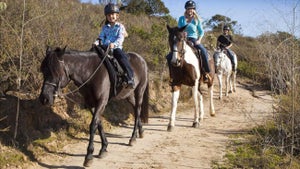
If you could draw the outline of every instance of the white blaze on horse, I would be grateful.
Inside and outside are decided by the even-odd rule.
[[[224,51],[219,49],[220,50],[215,50],[214,57],[215,63],[215,67],[217,76],[219,83],[219,98],[221,101],[222,97],[223,83],[222,79],[224,75],[225,77],[225,96],[228,96],[228,93],[236,92],[236,75],[237,71],[234,71],[232,70],[232,66],[231,62],[229,58]],[[235,66],[235,70],[236,70],[237,66],[237,59],[236,54],[232,52],[234,57]]]
[[[194,102],[194,114],[193,127],[199,127],[200,121],[203,121],[204,115],[204,111],[203,98],[202,94],[200,90],[201,70],[201,63],[191,47],[187,44],[184,30],[186,26],[181,28],[176,27],[172,28],[167,25],[167,27],[169,34],[169,43],[171,51],[172,57],[169,64],[169,68],[171,80],[170,84],[172,88],[172,107],[170,116],[170,120],[168,126],[168,131],[172,131],[173,127],[175,126],[175,122],[178,99],[179,99],[181,85],[186,85],[192,87],[192,95]],[[213,59],[211,59],[209,63],[211,68],[210,76],[212,80],[208,84],[208,90],[210,106],[210,115],[213,116],[215,115],[213,100],[213,88],[214,66]]]

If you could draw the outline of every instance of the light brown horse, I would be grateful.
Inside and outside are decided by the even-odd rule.
[[[167,27],[169,34],[169,43],[172,57],[169,64],[169,68],[171,81],[170,84],[172,88],[172,107],[170,116],[170,120],[168,126],[168,131],[172,131],[173,127],[175,126],[175,122],[177,106],[178,101],[180,93],[181,86],[183,85],[192,86],[192,95],[194,102],[194,116],[193,127],[197,128],[204,117],[204,109],[202,93],[200,89],[201,80],[203,79],[201,75],[202,74],[202,67],[200,59],[196,55],[191,47],[187,44],[185,33],[184,30],[186,26],[180,28],[176,27],[172,28],[167,25]],[[215,115],[213,100],[213,81],[215,69],[214,68],[214,62],[212,58],[209,61],[211,71],[210,74],[211,80],[207,83],[208,89],[209,98],[210,106],[210,115],[213,116]]]

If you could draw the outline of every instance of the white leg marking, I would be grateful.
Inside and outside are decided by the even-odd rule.
[[[175,121],[177,108],[178,98],[179,100],[180,91],[178,90],[179,91],[174,91],[172,94],[172,104],[171,102],[172,107],[170,117],[169,126],[175,126]]]

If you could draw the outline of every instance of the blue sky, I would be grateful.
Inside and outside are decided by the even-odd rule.
[[[201,16],[203,20],[207,20],[216,14],[220,14],[228,17],[236,21],[241,25],[242,29],[241,33],[245,36],[250,36],[255,37],[265,32],[269,32],[284,31],[292,34],[294,27],[294,32],[297,37],[300,37],[300,0],[194,0],[197,5],[197,13]],[[166,6],[170,11],[171,16],[177,19],[183,14],[184,10],[184,5],[187,0],[162,0]],[[98,0],[80,0],[83,2],[89,2],[98,3]],[[293,7],[295,10],[295,20],[293,20]],[[293,26],[293,21],[295,21],[295,26]]]

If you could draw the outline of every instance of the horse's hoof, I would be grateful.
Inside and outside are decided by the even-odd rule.
[[[194,122],[192,126],[195,128],[199,128],[199,122]]]
[[[167,129],[168,132],[172,132],[174,129],[174,127],[170,125],[169,125]]]
[[[134,146],[132,145],[136,144],[136,139],[132,138],[131,138],[129,142],[129,146]]]
[[[90,167],[92,164],[92,159],[85,159],[83,166],[86,167]]]
[[[140,131],[142,132],[139,132],[139,138],[144,138],[144,131]]]
[[[100,151],[97,157],[98,158],[105,158],[107,155],[107,151],[106,150],[104,151]]]
[[[215,117],[215,113],[211,113],[210,115],[211,117]]]

